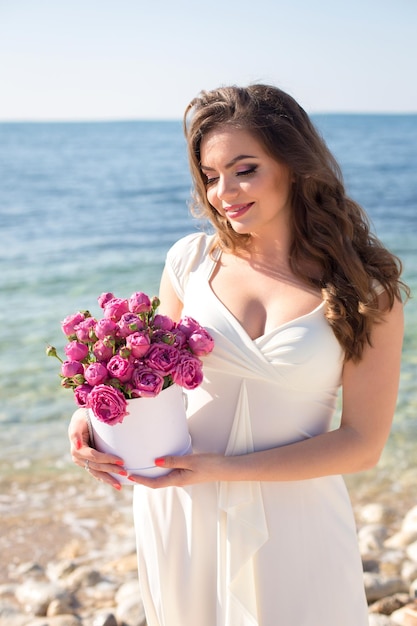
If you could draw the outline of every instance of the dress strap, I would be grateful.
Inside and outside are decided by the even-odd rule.
[[[216,268],[221,256],[221,249],[217,246],[210,257],[209,269],[208,276],[208,280],[209,282],[212,276],[212,275]]]

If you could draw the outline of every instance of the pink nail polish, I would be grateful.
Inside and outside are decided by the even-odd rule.
[[[161,457],[156,459],[155,460],[155,465],[158,466],[164,466],[165,464],[165,458]]]
[[[121,486],[120,484],[113,484],[113,486],[116,490],[120,491],[122,487]]]
[[[75,446],[78,451],[82,446],[82,442],[81,441],[77,439],[75,443]]]
[[[122,466],[124,465],[124,461],[122,460],[118,460],[114,462],[116,463],[114,464]]]
[[[128,474],[129,473],[125,470],[120,470],[116,473],[118,473],[118,475],[123,476],[127,476]]]

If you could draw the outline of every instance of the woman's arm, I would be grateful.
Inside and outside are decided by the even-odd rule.
[[[377,463],[389,434],[396,405],[398,390],[403,332],[403,305],[397,301],[392,310],[384,314],[382,322],[374,325],[372,333],[372,346],[367,346],[359,363],[348,362],[344,368],[341,426],[337,429],[296,443],[272,449],[239,456],[226,457],[212,454],[197,454],[184,457],[169,457],[157,461],[159,465],[174,469],[171,473],[158,479],[148,480],[137,477],[137,481],[154,487],[161,487],[175,484],[179,485],[216,480],[234,480],[288,481],[309,479],[325,475],[346,474],[369,469]]]
[[[173,287],[166,268],[165,267],[161,278],[159,296],[161,303],[159,309],[160,313],[168,316],[172,319],[177,322],[180,320],[183,307],[183,304],[178,297]]]

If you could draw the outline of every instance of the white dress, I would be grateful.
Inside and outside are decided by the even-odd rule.
[[[134,507],[140,579],[148,626],[367,626],[368,616],[354,518],[342,476],[329,477],[287,482],[221,482],[158,490],[135,486]],[[199,233],[182,238],[168,253],[167,265],[173,285],[184,304],[184,313],[198,320],[213,336],[216,348],[204,361],[205,379],[202,386],[188,393],[188,416],[194,451],[233,455],[280,446],[317,435],[329,429],[341,378],[343,352],[324,316],[324,305],[253,340],[211,290],[209,280],[216,263],[207,253],[212,237]]]

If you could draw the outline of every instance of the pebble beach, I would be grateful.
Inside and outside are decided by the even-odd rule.
[[[15,471],[13,478],[3,478],[1,485],[0,508],[0,626],[146,626],[138,582],[131,501],[133,488],[127,485],[119,492],[93,479],[84,470],[64,464],[54,473],[37,474],[31,478],[24,472]],[[351,486],[352,499],[358,528],[358,538],[364,567],[364,584],[369,605],[370,626],[415,626],[417,617],[417,507],[411,482],[416,483],[411,474],[398,490],[397,496],[380,493],[372,501],[366,480],[355,477]]]

